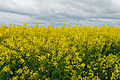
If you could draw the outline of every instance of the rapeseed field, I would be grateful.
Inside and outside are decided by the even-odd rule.
[[[48,26],[46,27],[38,27],[39,23],[32,27],[28,26],[26,29],[27,23],[23,24],[25,25],[9,25],[9,28],[4,25],[0,26],[0,80],[120,80],[120,28],[112,26],[113,27],[105,27],[105,25],[99,28],[95,26],[95,27],[92,28],[88,26],[78,26],[72,27],[70,26],[66,28],[64,23],[60,28]]]

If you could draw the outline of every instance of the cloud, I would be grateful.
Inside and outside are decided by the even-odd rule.
[[[12,23],[22,24],[25,22],[26,22],[32,25],[36,23],[36,22],[40,22],[41,25],[61,25],[65,23],[66,23],[69,25],[79,25],[84,24],[82,25],[97,24],[108,24],[119,25],[120,19],[120,11],[119,7],[120,1],[118,0],[81,0],[0,0],[0,24],[14,24]]]

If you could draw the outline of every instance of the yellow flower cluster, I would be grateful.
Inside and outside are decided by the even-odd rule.
[[[23,23],[25,24],[23,26],[19,25],[11,25],[8,27],[5,25],[0,26],[0,80],[120,80],[120,28],[112,26],[113,27],[105,27],[105,24],[104,26],[99,28],[95,26],[95,27],[91,28],[90,26],[83,26],[85,27],[80,26],[70,27],[66,28],[64,23],[61,28],[48,26],[49,27],[38,27],[39,23],[36,23],[36,26],[30,27],[29,25],[27,28],[27,23]]]

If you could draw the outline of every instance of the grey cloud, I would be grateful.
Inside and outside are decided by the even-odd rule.
[[[5,23],[7,22],[8,24],[11,23],[22,23],[27,22],[31,24],[35,23],[36,22],[40,22],[41,24],[48,25],[61,25],[64,23],[66,23],[70,25],[89,24],[113,24],[118,25],[120,22],[120,11],[119,7],[120,7],[118,4],[112,3],[115,1],[113,0],[77,0],[0,0],[0,18],[4,18],[0,20],[0,24]]]

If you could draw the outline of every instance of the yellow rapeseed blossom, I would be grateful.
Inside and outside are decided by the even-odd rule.
[[[18,71],[15,71],[19,74],[21,74],[23,70],[22,69],[18,69]]]
[[[84,68],[85,67],[85,63],[83,63],[80,65]]]
[[[10,71],[10,68],[6,66],[2,69],[3,72],[7,72]]]

